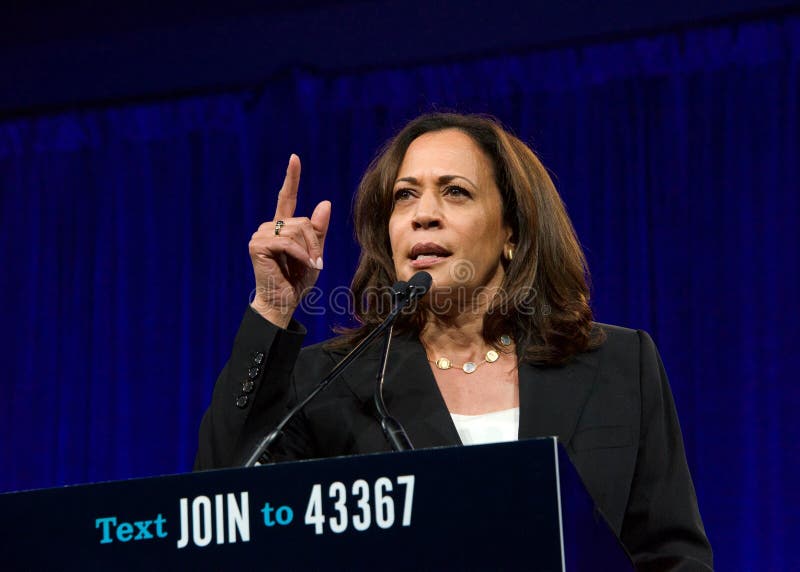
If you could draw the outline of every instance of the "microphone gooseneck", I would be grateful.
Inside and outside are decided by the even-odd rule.
[[[384,344],[380,362],[376,378],[376,385],[374,391],[374,401],[379,417],[381,427],[383,431],[384,435],[394,451],[400,451],[413,450],[414,448],[405,430],[400,422],[395,418],[391,416],[385,404],[383,394],[383,388],[387,361],[392,337],[393,325],[391,325],[384,335]]]

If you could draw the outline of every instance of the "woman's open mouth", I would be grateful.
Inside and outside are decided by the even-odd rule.
[[[409,255],[411,266],[416,269],[422,269],[430,267],[443,261],[453,254],[448,250],[439,244],[427,242],[429,243],[418,243],[414,245]]]

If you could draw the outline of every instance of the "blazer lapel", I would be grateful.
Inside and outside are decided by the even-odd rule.
[[[400,334],[393,337],[384,383],[384,398],[389,411],[405,428],[415,448],[461,445],[461,441],[437,385],[422,345],[414,334]],[[564,445],[569,443],[579,422],[581,414],[595,387],[598,364],[597,352],[579,355],[566,365],[558,367],[543,367],[523,363],[519,368],[520,418],[519,439],[556,435]],[[378,340],[342,378],[367,409],[375,411],[373,400],[374,385],[382,344]]]
[[[598,367],[597,352],[579,355],[566,365],[558,367],[542,367],[523,363],[519,368],[520,415],[519,439],[548,436],[557,436],[564,445],[569,443],[574,433],[582,412],[594,388]]]
[[[388,411],[404,426],[414,448],[460,445],[461,441],[436,383],[423,348],[416,337],[411,334],[401,334],[393,337],[384,380],[384,398]],[[349,375],[344,375],[345,382],[365,405],[374,411],[373,399],[375,382],[382,344],[377,340],[374,346],[363,355],[361,367]]]

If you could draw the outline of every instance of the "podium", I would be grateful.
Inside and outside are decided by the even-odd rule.
[[[507,570],[570,571],[632,570],[630,560],[585,490],[569,459],[554,437],[497,444],[422,450],[295,462],[245,469],[230,469],[4,494],[0,495],[0,568],[7,570]]]

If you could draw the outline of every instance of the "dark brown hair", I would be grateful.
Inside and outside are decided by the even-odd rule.
[[[378,303],[369,293],[386,292],[396,280],[387,226],[393,209],[393,189],[399,169],[410,143],[423,134],[448,129],[457,129],[470,136],[489,158],[493,166],[496,184],[502,196],[504,222],[513,230],[514,258],[505,262],[505,277],[498,296],[494,297],[484,320],[483,337],[487,343],[495,345],[502,334],[511,333],[516,341],[520,360],[551,365],[564,363],[573,355],[598,347],[603,341],[602,330],[593,327],[589,298],[589,276],[585,258],[566,210],[545,168],[531,149],[488,116],[434,113],[415,118],[386,144],[369,166],[359,185],[354,202],[354,220],[357,238],[362,250],[351,288],[359,327],[345,331],[348,340],[361,338],[384,318],[389,309],[388,305]],[[417,313],[417,319],[401,315],[395,330],[420,330],[425,315]]]

